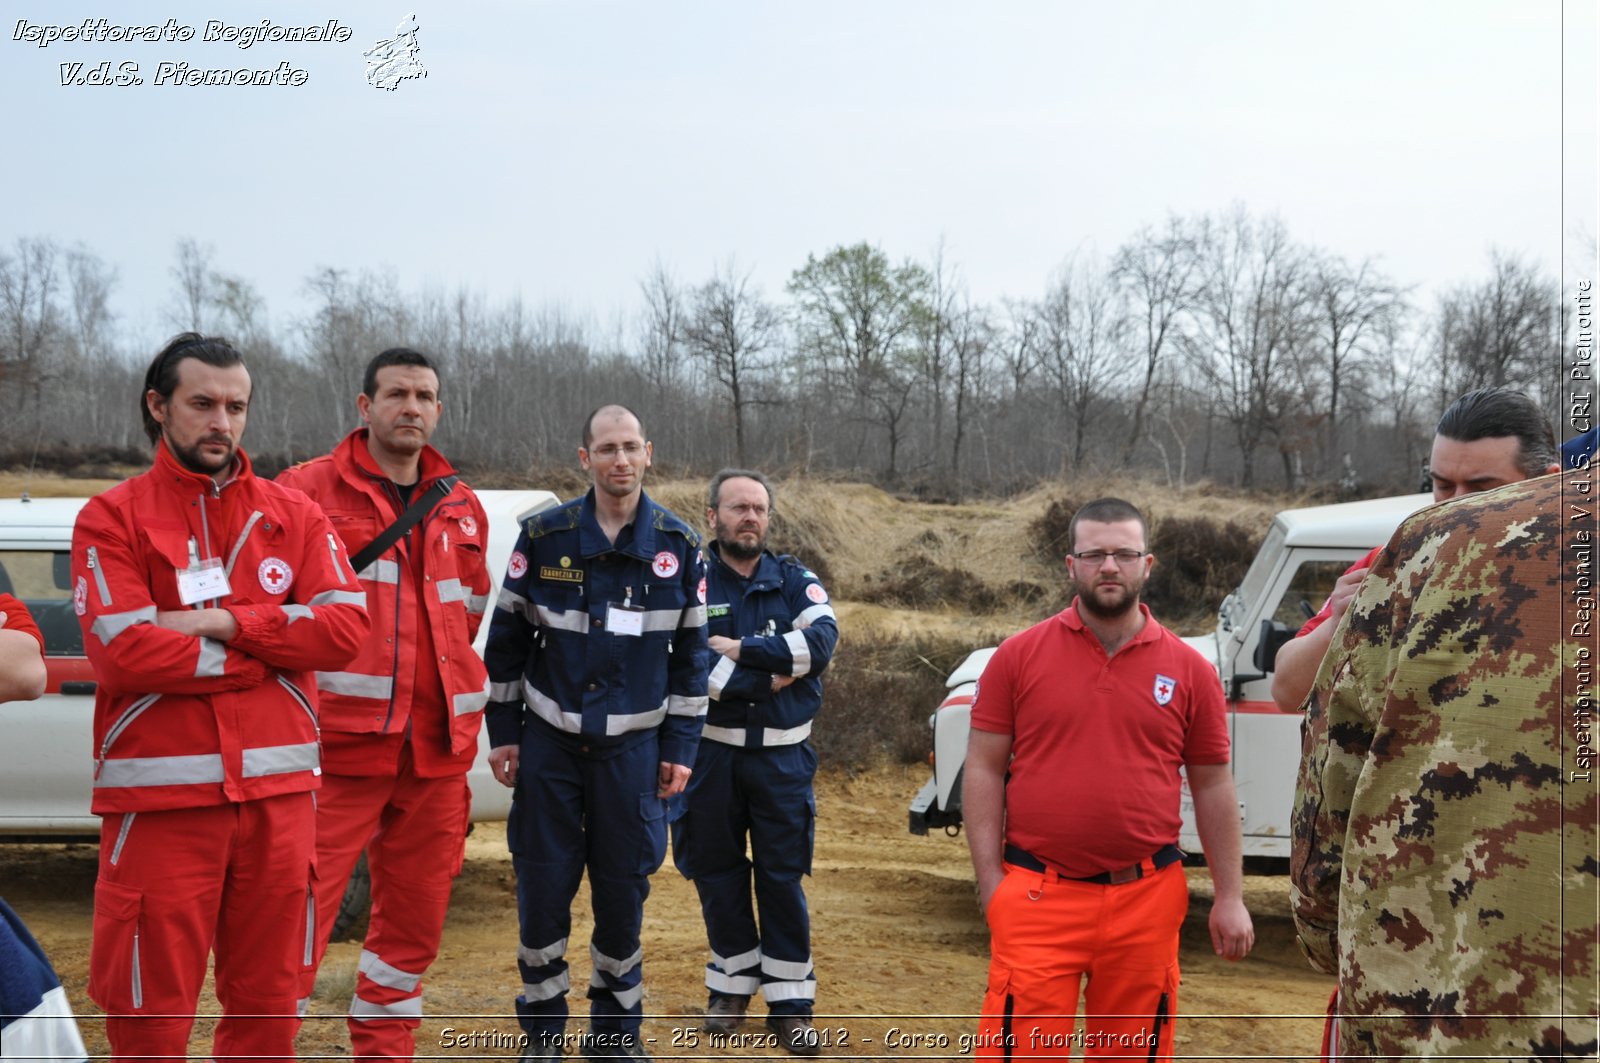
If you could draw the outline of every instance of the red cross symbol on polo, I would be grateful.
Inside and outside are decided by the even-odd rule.
[[[470,538],[476,536],[477,527],[475,518],[469,515],[462,518],[459,523],[461,533],[465,536]]]
[[[289,565],[280,559],[273,557],[269,557],[261,562],[258,568],[258,579],[263,589],[271,594],[282,594],[288,589],[293,573]]]
[[[652,564],[652,570],[659,578],[670,578],[679,571],[679,560],[675,553],[665,550],[656,554]]]
[[[1158,705],[1164,706],[1170,703],[1175,692],[1176,680],[1170,677],[1161,674],[1157,674],[1154,681],[1153,690],[1154,699]]]

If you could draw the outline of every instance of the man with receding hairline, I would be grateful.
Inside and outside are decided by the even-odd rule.
[[[578,460],[593,482],[587,494],[525,521],[508,565],[488,638],[490,763],[498,781],[515,789],[506,831],[517,878],[522,989],[514,1004],[528,1042],[523,1059],[555,1060],[564,1043],[569,975],[566,954],[572,901],[587,867],[595,916],[590,948],[590,1032],[579,1042],[585,1056],[648,1059],[640,1037],[643,989],[640,932],[650,877],[666,855],[666,799],[682,792],[691,774],[706,706],[707,650],[704,569],[698,537],[686,523],[648,498],[642,484],[654,451],[636,414],[622,405],[604,405],[586,419]]]

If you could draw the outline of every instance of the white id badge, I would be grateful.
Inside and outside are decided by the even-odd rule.
[[[192,562],[188,568],[178,570],[177,577],[180,599],[186,606],[207,600],[224,598],[232,592],[226,572],[219,557]]]
[[[641,607],[612,603],[608,603],[605,630],[609,634],[632,636],[641,636],[643,632],[643,621],[645,610]]]

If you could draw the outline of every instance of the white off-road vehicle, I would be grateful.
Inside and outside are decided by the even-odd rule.
[[[45,695],[33,702],[0,704],[0,841],[54,841],[98,838],[101,819],[89,812],[93,764],[92,733],[95,679],[84,653],[82,631],[73,608],[70,572],[71,535],[84,498],[0,499],[0,591],[13,594],[27,605],[45,637],[48,683]],[[497,590],[522,520],[559,501],[548,491],[478,491],[489,519],[488,559],[493,587]],[[509,809],[511,791],[494,780],[487,767],[487,728],[480,732],[480,754],[469,773],[473,821],[504,820]],[[335,934],[353,927],[368,906],[364,860],[352,880]],[[481,652],[490,626],[484,621],[475,646]]]
[[[1183,639],[1214,664],[1225,691],[1232,751],[1231,764],[1240,810],[1245,857],[1288,858],[1293,795],[1300,753],[1300,714],[1279,712],[1270,695],[1270,674],[1277,651],[1323,603],[1340,574],[1373,547],[1386,542],[1404,518],[1433,502],[1429,493],[1290,510],[1279,512],[1240,586],[1222,602],[1213,632]],[[974,650],[947,679],[949,693],[929,720],[933,731],[933,776],[911,802],[909,831],[920,835],[938,827],[955,834],[961,826],[961,782],[975,685],[994,649]],[[1183,824],[1179,845],[1198,853],[1192,803],[1185,786],[1182,802]]]

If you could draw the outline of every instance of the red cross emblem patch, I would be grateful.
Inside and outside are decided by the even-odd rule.
[[[258,568],[258,579],[262,588],[270,594],[283,594],[288,588],[293,576],[292,567],[277,557],[269,557],[261,562]]]
[[[474,517],[469,515],[462,518],[459,523],[461,533],[468,538],[472,538],[476,536],[477,528],[476,522]]]
[[[513,551],[509,559],[507,569],[512,578],[519,579],[528,571],[528,559],[519,551]]]
[[[1153,695],[1155,702],[1159,705],[1164,706],[1170,703],[1174,695],[1176,687],[1176,680],[1172,678],[1158,673],[1155,677],[1153,687]]]
[[[675,575],[679,570],[679,559],[673,552],[664,550],[656,554],[651,566],[653,571],[659,578],[669,578]]]

